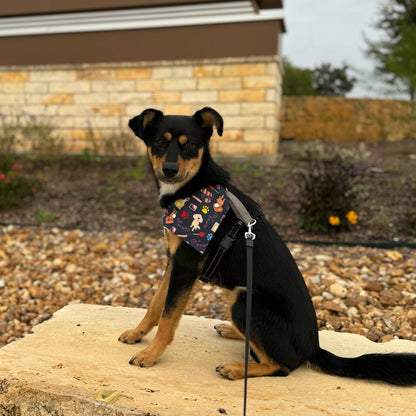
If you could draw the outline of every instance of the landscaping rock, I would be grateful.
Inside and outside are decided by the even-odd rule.
[[[91,232],[53,228],[37,228],[8,226],[0,228],[0,343],[10,342],[24,335],[36,324],[69,303],[79,302],[118,306],[147,307],[163,276],[166,258],[163,239],[143,235],[137,232]],[[405,248],[388,250],[360,247],[317,246],[296,244],[288,245],[303,274],[317,312],[319,328],[363,334],[373,341],[381,342],[393,338],[416,340],[416,251]],[[184,313],[218,319],[227,319],[227,308],[223,301],[223,289],[199,282],[196,286]]]

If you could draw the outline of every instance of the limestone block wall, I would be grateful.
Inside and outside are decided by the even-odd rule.
[[[407,138],[416,138],[416,104],[408,101],[381,99],[352,99],[340,97],[283,97],[282,104],[280,137],[293,138],[300,141],[321,139],[325,141],[338,142],[396,140]]]
[[[119,64],[96,64],[52,66],[0,67],[0,123],[11,123],[28,120],[49,123],[54,127],[53,133],[65,151],[80,152],[87,148],[104,152],[113,150],[144,152],[144,147],[139,140],[135,140],[127,126],[128,120],[150,106],[160,109],[166,114],[192,114],[202,106],[212,106],[223,116],[225,122],[223,138],[214,137],[212,143],[213,152],[224,155],[277,155],[281,84],[281,74],[277,56],[266,57],[213,59],[192,61],[146,62]],[[31,148],[30,137],[22,137],[20,148],[27,149]]]

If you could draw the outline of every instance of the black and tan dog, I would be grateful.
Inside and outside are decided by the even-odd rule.
[[[145,142],[156,179],[161,207],[166,208],[178,201],[185,201],[200,189],[219,185],[236,195],[256,220],[255,231],[252,321],[250,337],[250,346],[256,362],[249,363],[248,376],[285,376],[305,362],[313,364],[325,372],[340,376],[379,380],[400,385],[416,385],[416,354],[369,354],[354,358],[342,358],[320,348],[315,312],[302,276],[284,242],[264,217],[258,205],[230,183],[230,175],[212,160],[209,150],[209,143],[214,126],[221,137],[223,129],[223,118],[213,109],[207,107],[198,111],[192,116],[165,116],[160,110],[148,109],[129,121],[129,125],[136,135]],[[172,232],[165,229],[165,238],[168,254],[168,262],[164,278],[143,319],[135,329],[127,330],[118,339],[126,343],[137,343],[158,323],[157,333],[149,346],[132,357],[129,363],[144,367],[153,366],[172,340],[192,289],[202,272],[204,265],[223,238],[225,231],[238,219],[230,208],[204,253],[199,252]],[[233,291],[230,313],[232,325],[220,325],[215,328],[219,334],[227,338],[244,338],[245,326],[246,292],[245,248],[244,229],[240,229],[235,241],[221,262],[212,278],[212,283]],[[228,362],[217,367],[217,372],[230,379],[240,379],[244,377],[244,364],[239,362]],[[171,220],[176,214],[176,208],[171,213]]]

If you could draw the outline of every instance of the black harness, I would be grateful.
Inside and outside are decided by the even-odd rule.
[[[230,248],[231,248],[237,237],[239,232],[244,224],[239,218],[226,230],[225,234],[220,242],[217,246],[215,252],[211,254],[204,266],[202,273],[199,279],[205,283],[210,283],[218,267]]]
[[[205,264],[201,275],[199,279],[205,283],[210,283],[214,274],[225,256],[236,240],[239,233],[243,226],[248,224],[253,219],[246,209],[236,196],[227,190],[227,195],[230,200],[231,208],[238,219],[228,227],[222,239],[217,245],[216,249],[209,257]],[[254,212],[254,218],[258,218],[264,214],[259,207],[258,212]]]

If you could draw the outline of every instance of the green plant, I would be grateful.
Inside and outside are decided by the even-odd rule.
[[[378,15],[374,25],[375,29],[385,32],[374,41],[366,37],[367,49],[365,53],[376,62],[375,75],[380,76],[382,80],[393,87],[394,92],[400,91],[408,94],[410,100],[414,101],[416,98],[416,51],[414,47],[416,40],[416,2],[413,0],[390,0],[380,7]]]
[[[101,158],[99,154],[94,151],[90,151],[92,150],[89,148],[84,148],[79,156],[79,159],[82,160],[92,162],[100,162],[101,160]]]
[[[4,114],[0,114],[0,154],[9,154],[15,152],[18,144],[18,132],[19,130],[17,122],[12,116],[12,118],[8,117]]]
[[[137,181],[143,180],[144,174],[144,166],[143,159],[139,159],[135,167],[129,167],[118,170],[111,174],[108,179],[108,185],[106,189],[108,192],[112,192],[116,190],[121,190],[125,188],[122,182],[122,178],[131,178]]]
[[[282,61],[283,71],[282,92],[284,96],[309,96],[316,95],[316,92],[313,87],[312,82],[312,73],[310,69],[303,68],[297,67],[290,62],[287,58],[283,58]]]
[[[24,123],[20,127],[20,131],[24,139],[25,140],[30,142],[31,146],[31,150],[37,153],[41,153],[43,157],[47,157],[49,158],[54,157],[63,149],[63,144],[61,140],[59,140],[55,133],[55,127],[50,121],[37,118],[33,116],[28,116]]]
[[[103,144],[103,151],[108,154],[117,154],[121,153],[125,154],[132,153],[136,153],[138,149],[138,141],[131,137],[131,133],[124,131],[120,128],[119,131],[108,135],[104,136],[102,140]]]
[[[21,166],[17,163],[13,163],[10,156],[0,158],[0,209],[10,208],[9,207],[21,205],[25,198],[32,196],[37,192],[41,184],[38,180],[29,179],[22,175]]]
[[[324,161],[310,161],[307,170],[300,173],[300,181],[299,185],[301,197],[300,219],[297,226],[310,232],[329,232],[341,230],[350,230],[352,226],[356,224],[358,220],[358,216],[356,210],[356,193],[355,185],[357,181],[361,176],[353,164],[346,164],[338,157]]]
[[[319,139],[314,141],[308,142],[301,144],[294,144],[293,151],[293,156],[299,160],[312,161],[329,161],[338,158],[344,163],[357,163],[366,159],[370,154],[367,150],[365,144],[361,142],[358,145],[358,149],[356,146],[352,147],[344,147],[329,143],[325,143]]]
[[[312,72],[312,85],[318,96],[326,95],[327,96],[344,96],[353,89],[355,82],[356,84],[357,78],[347,76],[348,66],[344,64],[342,67],[334,67],[329,63],[323,63],[319,66],[314,68]]]
[[[82,160],[94,162],[100,162],[101,158],[99,154],[98,145],[94,132],[90,124],[86,133],[86,138],[88,143],[87,147],[84,148],[79,158]]]
[[[114,202],[110,204],[111,208],[115,210],[119,210],[124,208],[126,204],[125,201],[121,200]]]
[[[40,223],[51,222],[55,220],[56,216],[57,215],[55,215],[46,211],[42,209],[38,209],[37,213],[36,214],[36,221]]]
[[[62,150],[62,141],[58,140],[55,131],[56,128],[49,118],[38,116],[25,112],[14,110],[15,114],[5,115],[0,113],[0,153],[5,154],[12,154],[19,150],[23,149],[42,154],[43,157],[55,155]]]
[[[270,182],[274,188],[278,190],[282,189],[287,186],[287,176],[288,172],[287,169],[283,168],[273,168],[272,172],[271,173],[270,180],[267,182]]]
[[[249,162],[247,161],[243,161],[245,162],[240,162],[234,163],[229,167],[229,171],[232,173],[242,173],[247,172],[250,168],[251,166]]]
[[[140,181],[142,180],[144,175],[144,171],[142,166],[135,166],[137,167],[126,168],[123,170],[124,176],[132,178],[138,181]]]

